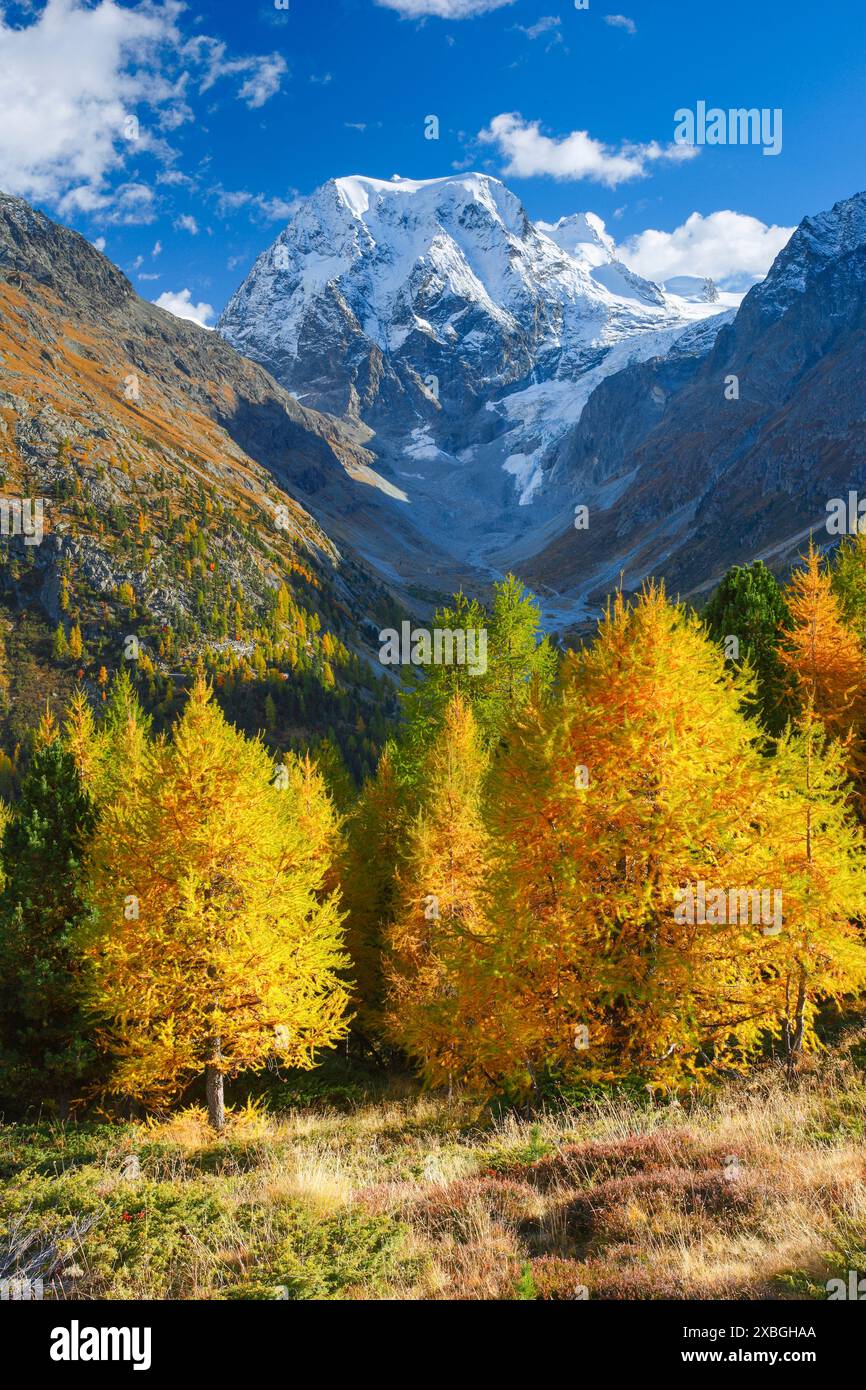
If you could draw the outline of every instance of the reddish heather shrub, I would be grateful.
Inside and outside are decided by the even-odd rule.
[[[746,1181],[729,1182],[720,1174],[693,1173],[682,1169],[669,1169],[605,1181],[565,1202],[566,1229],[570,1238],[577,1241],[628,1240],[649,1227],[663,1230],[665,1222],[673,1216],[687,1216],[696,1223],[705,1219],[719,1229],[754,1227],[766,1210],[771,1196],[770,1188]]]
[[[579,1261],[553,1256],[544,1256],[531,1260],[531,1271],[538,1298],[547,1301],[572,1301],[582,1298],[581,1290],[586,1287],[584,1266]]]
[[[530,1220],[537,1204],[537,1195],[532,1187],[518,1182],[485,1176],[461,1180],[429,1189],[409,1205],[404,1215],[433,1236],[451,1236],[458,1239],[471,1239],[473,1213],[482,1208],[498,1225],[520,1227]]]
[[[670,1129],[647,1135],[631,1136],[618,1142],[594,1141],[567,1145],[531,1164],[519,1163],[500,1167],[500,1173],[528,1182],[542,1192],[557,1186],[582,1187],[597,1181],[666,1169],[676,1165],[699,1166],[702,1157],[698,1138],[686,1129]]]

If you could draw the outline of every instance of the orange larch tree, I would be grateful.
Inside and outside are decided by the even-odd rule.
[[[773,1003],[760,964],[767,948],[761,923],[730,912],[730,891],[768,883],[768,850],[762,830],[772,771],[760,753],[761,729],[743,713],[744,689],[698,621],[667,601],[662,589],[650,586],[631,607],[618,595],[592,646],[565,658],[558,700],[499,769],[501,794],[493,799],[500,867],[496,890],[509,901],[505,919],[519,943],[520,958],[511,965],[513,990],[520,994],[524,1033],[535,1053],[534,1069],[607,1078],[638,1071],[663,1084],[714,1066],[739,1064],[760,1042]]]
[[[792,688],[799,701],[823,722],[828,734],[839,739],[847,749],[849,768],[854,776],[862,777],[864,766],[862,750],[858,747],[866,706],[866,660],[859,637],[845,620],[841,601],[833,591],[831,574],[811,541],[804,566],[794,572],[785,597],[793,620],[793,627],[780,641],[779,656],[788,673]]]

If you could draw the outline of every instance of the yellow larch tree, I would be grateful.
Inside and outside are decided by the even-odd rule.
[[[785,597],[793,619],[793,628],[780,640],[779,657],[788,673],[792,688],[800,703],[820,719],[830,735],[840,739],[846,747],[849,769],[854,777],[863,778],[864,764],[860,732],[866,713],[866,659],[859,637],[845,619],[841,601],[833,591],[831,574],[811,541],[804,566],[794,572]]]
[[[428,1083],[466,1080],[485,1066],[485,1001],[477,989],[486,979],[483,964],[489,932],[486,905],[488,874],[488,842],[482,814],[482,786],[486,762],[471,708],[458,692],[446,706],[443,725],[421,767],[421,808],[410,828],[405,859],[399,875],[394,920],[386,929],[388,992],[385,1023],[388,1035],[416,1061]]]
[[[224,1126],[224,1077],[263,1067],[275,1055],[291,1066],[312,1068],[320,1050],[334,1045],[346,1032],[341,916],[336,892],[325,891],[334,831],[329,801],[311,764],[293,760],[276,771],[262,742],[249,740],[226,722],[202,677],[197,679],[171,739],[147,746],[131,780],[118,779],[112,800],[103,806],[95,847],[92,895],[96,919],[82,942],[89,961],[89,1004],[102,1021],[102,1039],[115,1058],[112,1088],[152,1103],[167,1102],[198,1077],[205,1076],[210,1120],[216,1131]]]
[[[814,1023],[819,1005],[832,1001],[837,1004],[861,993],[866,985],[866,841],[850,804],[844,751],[837,741],[828,741],[824,728],[808,706],[797,729],[790,727],[778,744],[773,762],[777,791],[767,831],[780,898],[782,929],[772,933],[772,964],[777,976],[776,1031],[780,1035],[790,1075],[804,1052],[819,1047]]]

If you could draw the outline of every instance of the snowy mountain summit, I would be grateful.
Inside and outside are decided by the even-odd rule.
[[[674,296],[624,266],[600,218],[588,213],[533,225],[519,200],[500,180],[484,174],[468,173],[424,181],[356,176],[332,179],[303,201],[285,229],[258,259],[220,317],[217,329],[240,351],[265,365],[303,404],[360,420],[375,433],[371,445],[419,526],[430,529],[435,511],[461,555],[510,539],[512,533],[542,519],[545,475],[555,441],[575,423],[590,392],[606,374],[642,358],[665,353],[685,330],[723,307],[704,300]]]
[[[320,405],[374,417],[380,404],[390,412],[398,402],[424,420],[459,401],[534,380],[578,374],[615,343],[646,330],[673,327],[693,319],[681,302],[627,269],[616,257],[614,245],[597,216],[582,213],[553,225],[531,223],[519,200],[499,180],[480,173],[424,181],[347,177],[329,181],[306,200],[273,245],[261,255],[221,316],[218,328],[237,348],[268,365],[282,383]]]

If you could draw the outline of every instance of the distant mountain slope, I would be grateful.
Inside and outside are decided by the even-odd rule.
[[[860,193],[816,217],[806,218],[777,258],[766,279],[748,294],[734,320],[707,345],[684,337],[667,357],[634,366],[600,383],[573,431],[561,441],[551,480],[562,493],[592,506],[589,530],[579,534],[565,525],[556,539],[526,566],[528,577],[574,599],[584,595],[596,604],[621,570],[629,588],[649,573],[663,574],[681,592],[705,589],[731,564],[762,556],[781,566],[792,559],[813,527],[826,540],[826,501],[866,484],[866,193]]]
[[[10,614],[38,605],[51,626],[80,627],[88,659],[81,663],[89,679],[124,662],[123,638],[136,633],[157,684],[205,649],[220,650],[253,673],[255,650],[264,643],[303,684],[321,686],[323,708],[340,690],[365,684],[356,652],[366,618],[379,624],[394,606],[377,579],[314,519],[305,503],[321,494],[351,513],[376,479],[356,430],[297,404],[262,368],[240,356],[219,337],[140,300],[125,277],[87,241],[15,199],[0,194],[0,487],[6,499],[44,497],[45,539],[28,547],[21,537],[0,539],[0,580]],[[275,614],[281,585],[287,596]]]
[[[479,175],[420,184],[338,179],[313,196],[256,266],[220,321],[249,352],[268,350],[293,391],[349,407],[343,421],[319,412],[215,335],[139,301],[128,281],[89,244],[13,199],[0,198],[0,443],[9,488],[40,489],[55,502],[47,544],[21,553],[9,573],[14,602],[27,585],[56,623],[64,566],[77,569],[88,621],[127,584],[153,622],[226,640],[228,590],[261,622],[281,578],[292,585],[295,601],[351,649],[391,602],[376,580],[422,612],[459,585],[479,592],[490,578],[512,568],[541,593],[549,626],[567,626],[594,611],[621,574],[628,588],[655,572],[682,593],[701,593],[732,563],[762,556],[783,568],[813,527],[823,528],[827,500],[864,484],[864,284],[866,280],[866,193],[806,221],[736,313],[712,300],[710,287],[691,286],[693,302],[672,298],[620,265],[599,219],[581,214],[539,231],[504,186]],[[171,557],[184,517],[209,533],[203,542],[181,531],[182,564]],[[589,529],[575,530],[574,509],[589,507]],[[276,532],[273,516],[281,504],[287,530]]]

